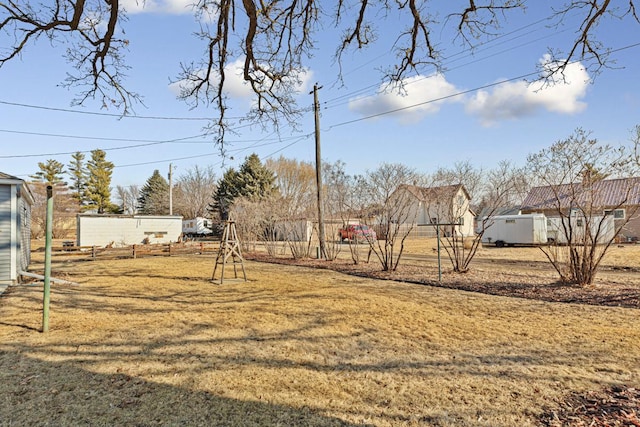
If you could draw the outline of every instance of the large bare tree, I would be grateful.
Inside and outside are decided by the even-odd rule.
[[[53,185],[53,217],[52,230],[53,238],[67,238],[74,235],[76,228],[76,216],[80,209],[79,205],[65,185],[61,183]],[[30,182],[29,186],[33,194],[34,200],[31,217],[31,237],[39,239],[45,237],[46,228],[47,192],[47,182]]]
[[[132,215],[138,213],[138,200],[140,197],[140,189],[138,185],[131,185],[127,187],[118,185],[116,188],[116,193],[119,203],[120,208],[123,214]]]
[[[606,19],[630,19],[640,22],[635,7],[636,0],[576,0],[550,5],[531,0],[471,0],[446,4],[414,0],[351,1],[321,2],[314,0],[265,1],[245,0],[194,0],[193,9],[201,24],[196,36],[203,44],[202,56],[182,65],[178,80],[182,82],[182,98],[193,103],[213,104],[219,112],[213,126],[221,143],[228,128],[226,82],[229,64],[242,60],[242,76],[257,97],[250,115],[255,120],[277,124],[283,117],[293,124],[299,111],[293,96],[316,45],[319,33],[332,26],[339,35],[335,56],[339,64],[346,53],[381,43],[390,37],[379,37],[379,29],[393,24],[399,29],[391,38],[395,58],[382,73],[383,80],[400,83],[403,78],[441,64],[443,54],[439,37],[450,29],[461,43],[470,47],[500,33],[500,28],[513,12],[528,7],[547,7],[556,24],[576,22],[573,41],[567,46],[553,46],[556,60],[543,70],[548,73],[561,73],[572,60],[584,60],[598,69],[607,64],[609,48],[598,39],[597,27]],[[119,0],[0,0],[0,65],[25,56],[30,46],[39,38],[48,38],[53,46],[63,51],[73,68],[64,84],[78,88],[77,104],[89,98],[98,98],[106,105],[116,105],[125,114],[130,113],[131,105],[141,98],[126,88],[124,76],[128,68],[124,55],[130,41],[125,37],[127,15]]]
[[[268,159],[265,163],[265,167],[273,172],[275,177],[274,185],[279,189],[272,199],[272,204],[270,208],[274,221],[268,228],[267,238],[271,240],[270,244],[275,247],[278,240],[282,240],[286,242],[294,258],[301,258],[311,256],[311,237],[310,229],[317,231],[317,223],[311,220],[317,214],[315,169],[312,163],[281,157],[277,159]]]
[[[546,212],[549,218],[552,231],[556,232],[555,245],[540,247],[564,283],[586,286],[591,285],[606,253],[617,237],[631,220],[637,218],[640,201],[640,178],[635,178],[640,171],[629,147],[624,145],[616,146],[601,143],[579,128],[571,137],[557,142],[550,147],[528,157],[528,168],[544,185],[532,189],[524,202],[526,208]],[[636,148],[640,142],[637,137],[633,142]],[[617,216],[615,211],[624,211],[624,215]]]
[[[366,172],[366,176],[357,178],[359,182],[356,186],[356,190],[362,194],[367,202],[367,209],[363,213],[365,222],[373,227],[378,233],[376,241],[367,236],[367,242],[370,248],[379,261],[384,271],[394,271],[398,268],[404,249],[404,242],[416,224],[417,213],[414,207],[414,196],[407,191],[403,191],[402,187],[409,183],[415,184],[422,183],[422,177],[413,169],[401,164],[382,163],[376,170]]]
[[[442,226],[439,234],[440,242],[451,262],[454,272],[463,273],[469,271],[470,265],[476,254],[486,229],[493,225],[494,219],[501,209],[520,205],[523,197],[522,192],[526,185],[523,171],[506,161],[499,162],[495,169],[485,170],[474,167],[469,161],[457,162],[450,168],[440,168],[431,178],[431,188],[426,193],[426,202],[430,205],[428,209],[434,212],[439,222],[447,224],[458,224],[470,208],[477,216],[477,222],[474,232],[468,235],[457,231],[457,226],[452,225]],[[451,193],[452,189],[458,192],[460,184],[466,191],[469,199],[464,198],[456,203],[457,195]]]
[[[174,211],[177,215],[181,215],[186,219],[192,219],[198,217],[207,217],[209,206],[213,201],[212,195],[215,191],[217,187],[217,179],[215,171],[212,166],[200,167],[197,165],[192,168],[187,170],[179,176],[174,188]]]

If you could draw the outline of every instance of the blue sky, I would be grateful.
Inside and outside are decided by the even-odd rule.
[[[301,106],[312,106],[311,86],[320,84],[322,158],[327,161],[345,161],[348,173],[358,174],[377,167],[383,162],[403,163],[425,174],[467,160],[480,167],[491,168],[504,159],[523,166],[527,156],[571,135],[580,126],[605,143],[622,144],[629,141],[632,129],[640,123],[640,46],[630,47],[640,42],[640,25],[627,19],[603,25],[597,30],[609,48],[622,49],[612,54],[616,66],[594,77],[576,63],[567,70],[567,83],[543,89],[516,77],[533,74],[550,47],[567,48],[575,36],[573,26],[548,28],[549,21],[540,21],[550,15],[549,1],[538,1],[524,13],[513,14],[502,31],[510,35],[498,38],[470,52],[452,41],[446,30],[436,33],[446,55],[444,74],[428,71],[405,82],[407,91],[403,96],[381,92],[379,66],[393,62],[388,43],[398,31],[398,24],[388,23],[379,30],[380,43],[364,52],[349,54],[343,61],[344,85],[336,81],[338,67],[333,60],[337,31],[328,26],[322,32],[298,98]],[[196,166],[213,166],[220,177],[226,168],[239,166],[251,152],[263,158],[283,156],[313,163],[315,156],[313,112],[309,111],[300,120],[298,133],[285,126],[279,136],[269,129],[242,125],[226,140],[229,157],[223,162],[211,139],[202,136],[207,117],[215,117],[216,110],[202,106],[194,110],[178,99],[171,81],[178,74],[180,62],[197,59],[203,50],[201,44],[190,34],[198,28],[185,6],[187,0],[148,0],[144,10],[129,0],[130,17],[125,28],[131,46],[126,59],[131,68],[126,81],[129,89],[144,96],[144,105],[133,106],[138,117],[119,117],[119,110],[103,108],[93,100],[80,107],[70,106],[75,93],[59,86],[69,69],[61,56],[61,48],[43,40],[25,50],[21,58],[0,68],[0,137],[3,141],[0,159],[0,171],[25,178],[37,171],[37,163],[52,158],[68,165],[71,152],[102,148],[115,166],[112,185],[143,185],[156,168],[166,175],[171,163],[177,176]],[[241,116],[252,101],[239,82],[231,81],[232,116]]]

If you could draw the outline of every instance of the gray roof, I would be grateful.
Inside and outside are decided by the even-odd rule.
[[[423,187],[412,185],[401,185],[400,188],[405,188],[419,200],[425,202],[443,200],[451,201],[461,189],[469,200],[470,198],[466,188],[461,184],[452,185],[433,187]]]
[[[1,172],[0,173],[0,179],[5,180],[14,180],[23,181],[23,180],[17,177]]]
[[[565,184],[554,186],[544,186],[532,188],[523,202],[522,210],[549,209],[563,209],[578,205],[584,206],[588,204],[591,206],[604,208],[609,207],[640,205],[640,177],[595,181],[589,186],[582,183]],[[591,203],[588,198],[594,198]]]

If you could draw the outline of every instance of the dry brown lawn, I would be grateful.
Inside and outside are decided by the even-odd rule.
[[[91,425],[348,426],[539,426],[539,415],[556,407],[568,394],[622,384],[640,387],[640,317],[636,309],[539,302],[350,276],[331,271],[246,261],[248,282],[226,280],[223,286],[209,282],[214,262],[213,256],[182,256],[54,264],[54,276],[76,281],[79,285],[53,285],[49,334],[41,333],[42,285],[13,286],[0,299],[0,426],[35,425]]]
[[[479,248],[477,252],[477,260],[498,260],[547,262],[543,252],[537,247],[518,246],[512,247],[498,248],[492,245],[487,245]],[[640,268],[640,245],[636,244],[626,244],[622,245],[612,245],[607,252],[604,259],[603,265],[608,266],[627,267]],[[407,254],[434,254],[437,247],[437,243],[436,239],[407,239],[405,242],[405,250]],[[447,255],[443,253],[443,257]]]

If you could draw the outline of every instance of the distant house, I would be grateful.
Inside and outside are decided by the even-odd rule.
[[[435,224],[448,224],[441,227],[441,231],[449,234],[453,233],[465,237],[474,235],[474,221],[475,215],[470,208],[470,195],[462,184],[432,187],[423,187],[412,185],[403,185],[398,189],[408,191],[414,198],[412,208],[416,224],[420,228],[425,229],[428,235],[435,235]]]
[[[30,237],[31,209],[33,202],[33,197],[26,183],[22,179],[0,172],[0,284],[8,284],[15,283],[19,280],[20,272],[26,270],[30,262]]]
[[[104,246],[111,245],[117,247],[148,243],[170,243],[179,241],[182,234],[182,216],[161,216],[127,215],[83,214],[78,214],[77,219],[77,246]]]
[[[579,207],[591,206],[593,215],[613,215],[616,230],[622,227],[620,234],[621,240],[634,241],[640,238],[640,177],[594,181],[589,185],[582,183],[535,187],[531,189],[524,201],[521,209],[522,213],[543,213],[548,217],[559,217],[561,212],[565,215]]]

